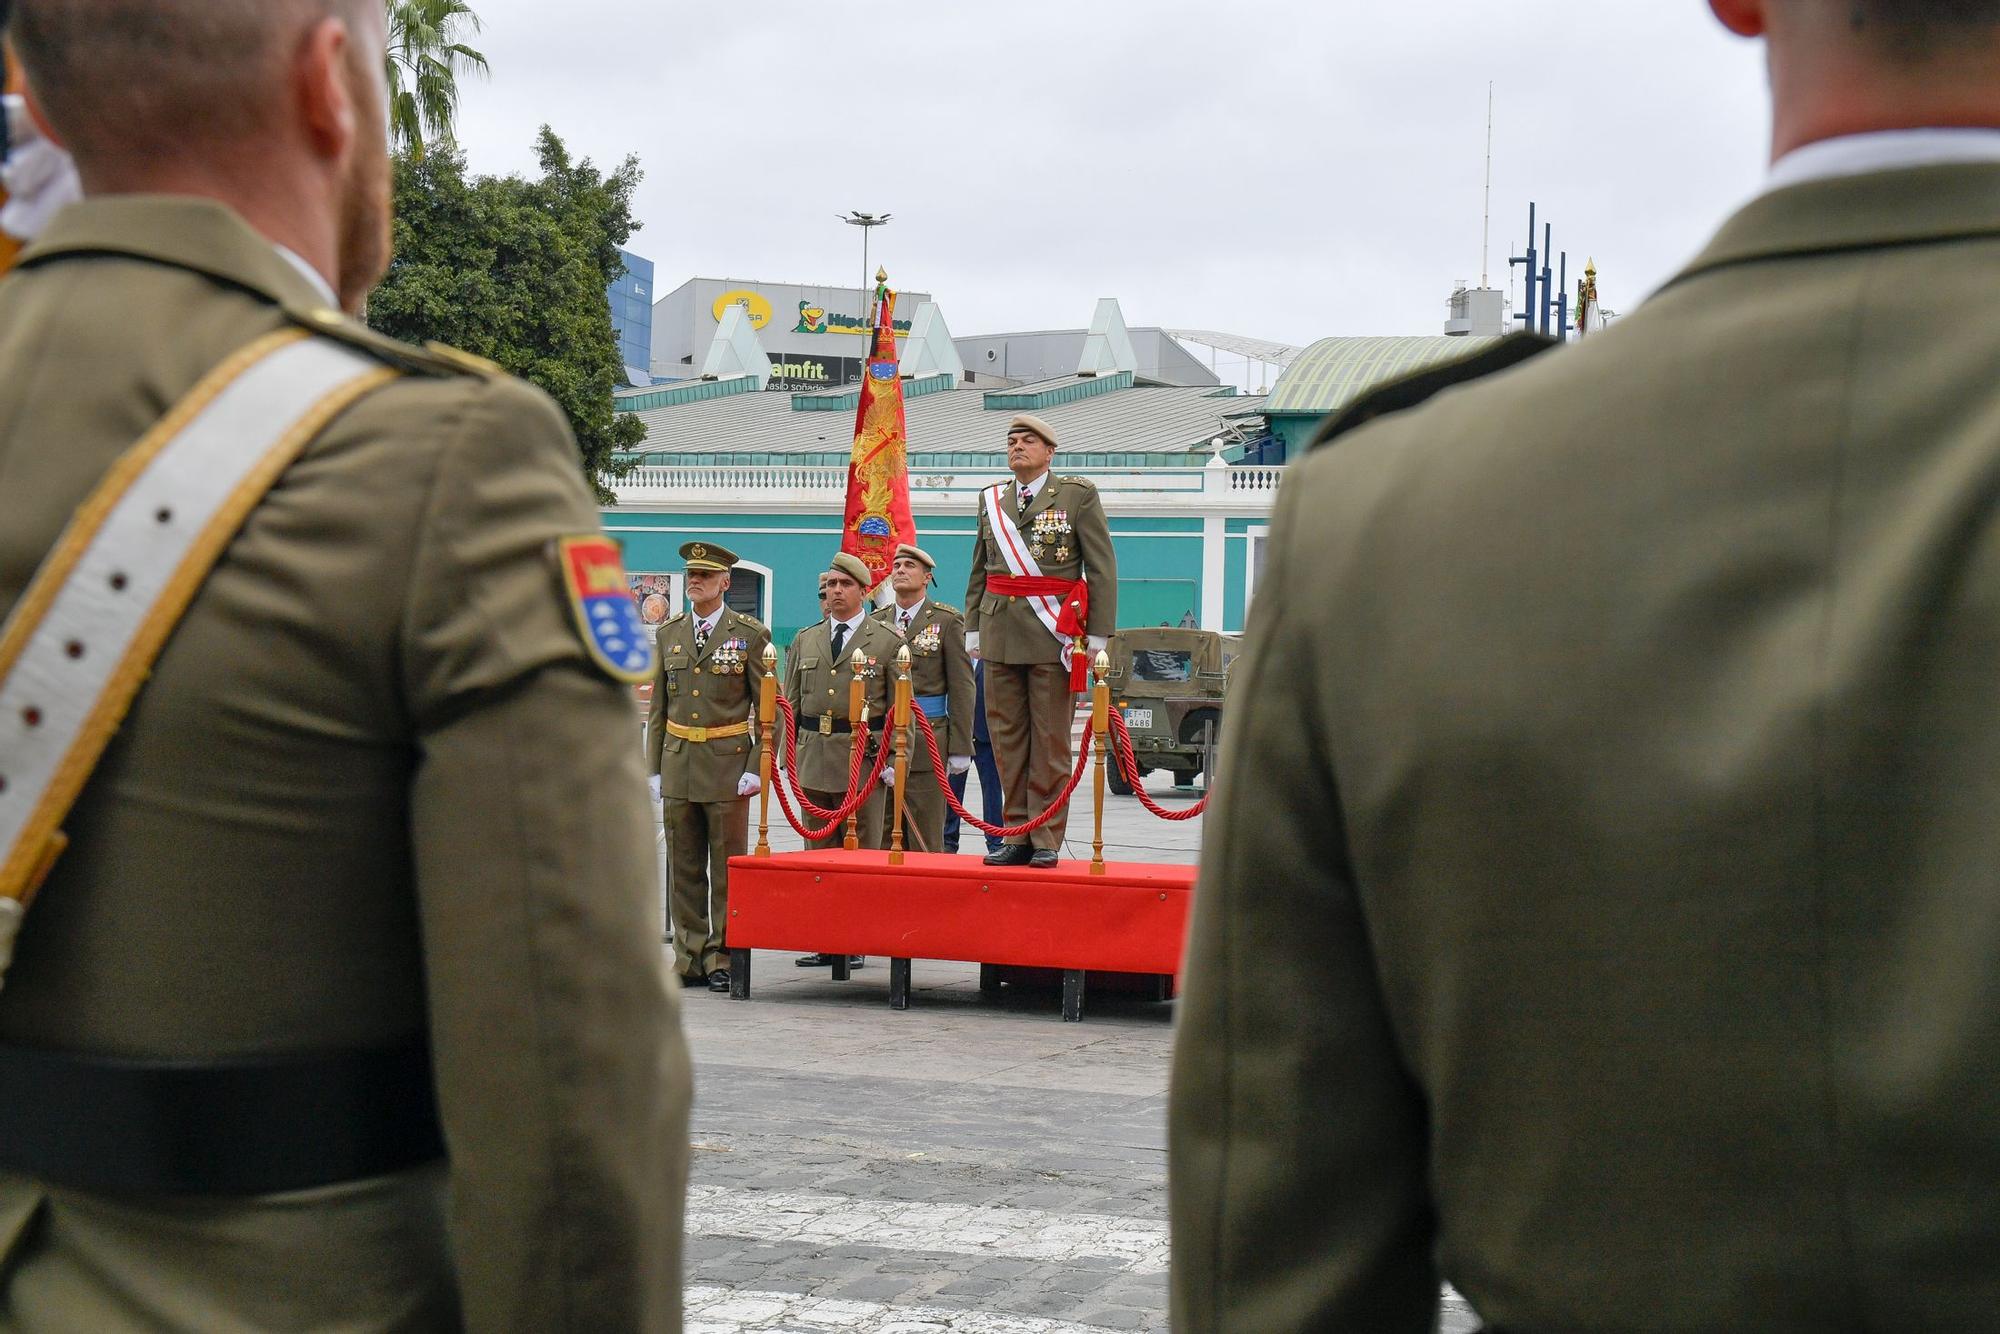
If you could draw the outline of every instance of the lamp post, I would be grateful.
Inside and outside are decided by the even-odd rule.
[[[885,225],[891,221],[893,215],[885,213],[879,215],[858,211],[851,211],[845,215],[838,215],[843,222],[863,229],[863,280],[860,290],[861,299],[860,320],[865,337],[867,329],[872,323],[870,296],[868,255],[869,251],[869,233],[871,229]]]

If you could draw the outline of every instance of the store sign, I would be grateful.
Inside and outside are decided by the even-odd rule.
[[[802,334],[839,334],[860,335],[872,332],[871,322],[849,315],[830,311],[810,301],[802,300],[798,304],[798,322],[790,332]],[[898,320],[892,322],[898,336],[907,336],[912,326],[910,321]]]
[[[745,289],[740,289],[721,294],[714,303],[712,310],[715,320],[720,323],[727,309],[732,305],[744,307],[753,330],[762,331],[772,319],[773,309],[769,301],[758,293]]]
[[[858,358],[786,354],[771,359],[771,374],[767,389],[792,391],[838,387],[860,379],[864,362]]]

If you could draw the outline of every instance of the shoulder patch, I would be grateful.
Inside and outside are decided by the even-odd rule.
[[[1444,390],[1505,371],[1558,345],[1555,339],[1535,333],[1516,333],[1467,356],[1406,375],[1370,389],[1325,420],[1307,445],[1308,452],[1380,417],[1419,406]]]
[[[644,625],[629,586],[617,545],[602,535],[587,535],[559,539],[557,553],[564,589],[571,606],[574,624],[592,661],[615,680],[639,685],[650,679],[654,666],[653,642]]]

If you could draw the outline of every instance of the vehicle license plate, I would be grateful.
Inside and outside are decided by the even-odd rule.
[[[1129,708],[1124,711],[1124,717],[1128,727],[1143,728],[1151,728],[1153,724],[1153,711],[1149,708]]]

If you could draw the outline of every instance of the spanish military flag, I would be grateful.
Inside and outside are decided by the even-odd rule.
[[[893,324],[894,293],[886,288],[886,272],[878,270],[871,350],[861,385],[849,472],[842,549],[864,561],[873,576],[870,592],[886,580],[897,545],[917,542],[909,495],[905,418]]]
[[[19,92],[18,75],[5,38],[8,18],[9,0],[0,0],[0,94]],[[4,275],[12,266],[21,247],[15,239],[0,230],[0,275]],[[8,132],[4,112],[0,112],[0,162],[5,162]],[[4,184],[0,184],[0,207],[7,203],[7,195]]]

